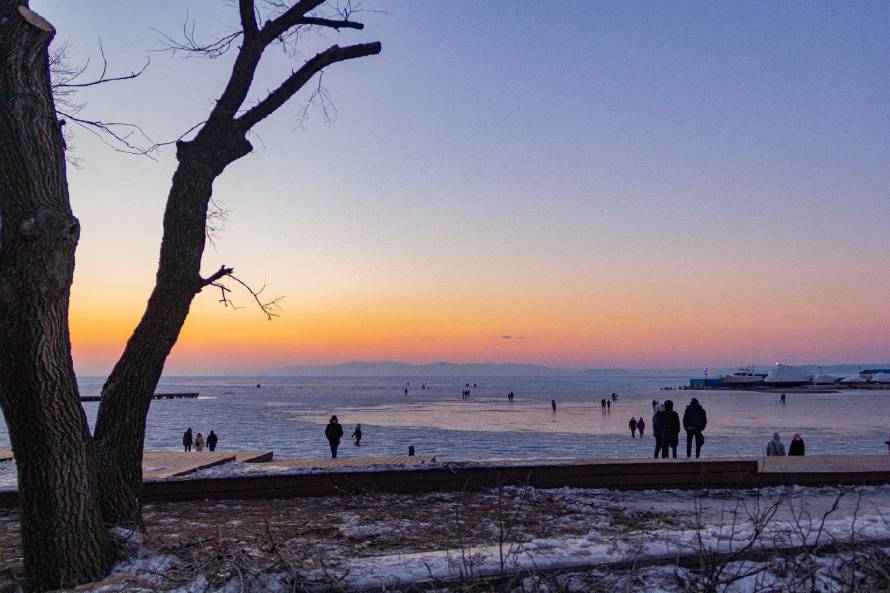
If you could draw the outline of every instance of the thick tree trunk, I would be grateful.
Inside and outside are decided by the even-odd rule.
[[[164,217],[164,231],[155,286],[143,315],[103,388],[98,417],[94,434],[99,461],[103,515],[110,524],[141,526],[141,506],[142,464],[146,419],[151,401],[166,360],[176,341],[187,316],[192,300],[205,284],[200,275],[200,267],[206,239],[206,218],[213,182],[228,164],[249,152],[252,146],[240,135],[220,133],[210,121],[192,142],[180,142],[177,148],[178,166],[173,178]]]
[[[47,47],[54,33],[51,26],[24,7],[23,0],[0,0],[0,245],[0,403],[8,428],[17,465],[21,508],[22,539],[26,589],[37,591],[95,580],[107,574],[113,561],[113,548],[101,517],[97,491],[95,455],[73,370],[68,324],[68,305],[79,226],[70,209],[64,157],[64,143],[51,96]]]

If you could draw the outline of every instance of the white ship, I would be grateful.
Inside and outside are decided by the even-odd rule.
[[[729,387],[746,387],[754,385],[761,384],[766,376],[766,373],[759,374],[755,372],[755,365],[737,368],[733,374],[721,375],[720,378],[723,385]]]
[[[776,363],[776,365],[772,368],[764,379],[765,384],[775,387],[789,387],[800,386],[810,384],[813,376],[793,366]]]

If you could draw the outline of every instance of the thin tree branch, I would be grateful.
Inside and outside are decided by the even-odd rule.
[[[72,83],[71,81],[76,79],[85,72],[89,64],[89,61],[77,72],[62,82],[53,84],[53,89],[64,88],[82,88],[94,86],[110,82],[134,79],[143,74],[150,64],[150,58],[146,56],[146,63],[137,71],[133,71],[129,74],[120,76],[106,77],[108,62],[104,52],[104,48],[100,37],[99,42],[99,49],[103,64],[101,73],[95,80],[85,83]]]
[[[285,298],[280,296],[264,302],[261,296],[267,285],[263,285],[259,290],[254,290],[251,286],[234,275],[234,269],[223,265],[213,274],[206,278],[202,278],[197,286],[197,292],[207,286],[213,286],[220,289],[221,293],[220,301],[224,306],[236,309],[242,308],[235,305],[231,300],[229,296],[232,290],[220,282],[224,278],[228,278],[239,284],[246,289],[262,312],[266,315],[268,320],[275,318],[280,316],[280,302]]]
[[[245,132],[249,130],[257,123],[272,114],[285,103],[298,91],[316,74],[329,65],[338,62],[371,55],[379,54],[382,47],[380,42],[373,42],[342,47],[335,45],[316,55],[288,77],[284,82],[264,99],[252,107],[243,115],[237,118],[236,122],[240,129]]]

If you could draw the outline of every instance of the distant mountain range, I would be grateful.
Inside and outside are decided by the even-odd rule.
[[[381,377],[386,376],[405,377],[570,377],[579,375],[579,371],[549,367],[541,365],[505,363],[451,363],[443,362],[417,365],[397,362],[351,362],[331,365],[299,365],[282,367],[266,371],[264,375],[279,376],[358,377]]]
[[[424,364],[413,364],[397,362],[349,362],[329,365],[295,365],[272,369],[261,374],[271,376],[332,377],[575,377],[592,379],[606,375],[618,375],[662,373],[673,374],[688,372],[689,376],[699,376],[702,369],[647,369],[595,368],[582,370],[561,368],[530,364],[502,363],[455,363],[443,362]],[[858,373],[859,369],[874,368],[890,368],[890,363],[876,364],[796,365],[806,372],[814,374],[820,373],[850,375]],[[712,376],[732,372],[733,368],[711,368]],[[768,372],[770,364],[757,365],[757,371]]]

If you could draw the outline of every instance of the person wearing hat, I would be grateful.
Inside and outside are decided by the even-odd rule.
[[[329,443],[331,452],[332,458],[337,458],[337,451],[340,441],[344,434],[342,426],[339,424],[337,416],[333,415],[330,419],[329,423],[326,427],[325,431],[325,435]]]

